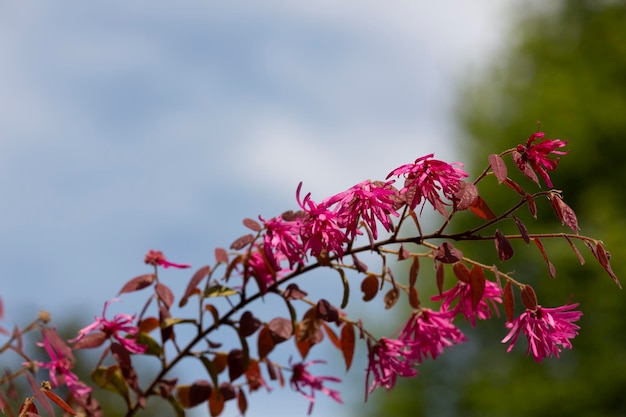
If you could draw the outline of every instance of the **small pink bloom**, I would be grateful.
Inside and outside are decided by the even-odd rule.
[[[57,334],[55,328],[44,328],[42,331],[42,342],[36,345],[44,348],[51,360],[48,362],[37,362],[38,367],[49,369],[49,378],[51,383],[55,388],[65,384],[74,397],[78,399],[87,396],[93,389],[82,382],[81,382],[75,374],[71,371],[74,361],[74,357],[71,350]]]
[[[395,339],[390,339],[383,337],[376,343],[372,346],[368,344],[368,365],[366,379],[366,401],[367,399],[367,394],[379,387],[385,387],[389,392],[395,385],[398,375],[404,377],[414,377],[418,373],[415,366],[419,358],[419,353],[416,346],[416,343],[409,340]],[[373,374],[373,380],[368,390],[370,375]]]
[[[147,264],[155,266],[161,266],[165,268],[171,267],[183,269],[192,267],[188,264],[179,264],[168,261],[165,257],[161,251],[150,250],[146,255],[144,262]]]
[[[452,320],[453,315],[448,312],[441,313],[426,308],[413,312],[401,332],[399,339],[405,341],[413,343],[416,353],[417,361],[420,363],[429,356],[434,359],[444,351],[444,348],[465,342],[467,339],[459,329],[453,325]]]
[[[573,311],[579,304],[572,304],[554,308],[544,308],[538,305],[535,311],[527,310],[514,320],[506,324],[507,328],[511,329],[507,336],[503,339],[502,343],[510,342],[506,352],[511,351],[521,331],[527,336],[528,342],[527,354],[532,353],[535,361],[539,363],[546,357],[554,356],[558,358],[561,348],[572,348],[570,340],[578,334],[579,326],[572,324],[579,320],[582,315],[581,311]]]
[[[339,219],[339,224],[345,228],[350,239],[353,239],[357,234],[361,234],[358,229],[361,218],[369,227],[375,240],[378,236],[377,227],[377,221],[380,222],[384,229],[389,232],[393,229],[393,225],[390,215],[397,217],[400,215],[394,210],[394,201],[391,197],[396,194],[396,190],[390,185],[394,182],[392,181],[385,183],[378,181],[374,182],[367,180],[356,185],[345,191],[327,199],[322,203],[328,206],[336,205],[335,210]]]
[[[303,244],[300,239],[300,233],[301,223],[299,219],[291,221],[286,221],[281,216],[268,220],[259,217],[265,227],[265,232],[263,240],[263,247],[267,258],[275,269],[279,269],[279,259],[280,255],[287,259],[291,268],[297,264],[303,265],[305,256]]]
[[[466,320],[470,322],[473,327],[476,323],[476,318],[483,320],[490,318],[492,309],[498,313],[496,303],[502,303],[502,293],[498,285],[488,280],[485,283],[485,289],[483,295],[475,309],[473,306],[470,284],[459,281],[455,286],[439,295],[431,297],[432,301],[443,301],[440,310],[451,314],[451,316],[455,316],[459,313],[463,314]]]
[[[568,142],[557,139],[552,140],[548,139],[535,144],[532,143],[538,139],[543,139],[545,135],[543,132],[538,132],[531,135],[525,145],[517,145],[517,151],[522,155],[515,160],[516,164],[522,172],[526,174],[525,167],[526,163],[530,164],[533,170],[539,173],[549,187],[552,187],[552,183],[546,170],[553,170],[558,166],[559,158],[553,159],[549,159],[550,154],[557,155],[564,155],[570,151],[558,151],[557,148],[561,148],[566,146]]]
[[[80,330],[77,337],[68,341],[72,343],[77,343],[92,332],[97,331],[102,334],[104,339],[114,337],[128,352],[140,354],[146,352],[147,346],[140,344],[136,341],[136,337],[139,331],[138,327],[133,323],[136,317],[125,314],[116,314],[112,320],[108,320],[105,316],[108,305],[118,299],[113,299],[105,302],[102,317],[96,317],[93,323]],[[127,333],[123,336],[121,333]]]
[[[319,360],[309,361],[309,362],[292,365],[293,374],[290,380],[290,386],[310,401],[308,412],[309,415],[312,412],[315,400],[315,391],[317,390],[328,396],[339,403],[343,403],[339,391],[333,390],[323,386],[323,383],[327,381],[334,382],[342,382],[339,378],[328,376],[314,376],[308,372],[307,367],[313,364],[320,363],[325,363],[325,361]],[[310,388],[310,393],[305,392],[306,388]]]
[[[336,253],[340,258],[343,254],[343,245],[349,241],[339,224],[340,220],[335,212],[331,211],[324,203],[316,204],[310,197],[309,193],[301,201],[299,195],[302,183],[300,183],[297,192],[297,197],[298,203],[302,209],[306,214],[302,219],[301,234],[301,238],[304,244],[304,252],[310,251],[311,255],[317,257],[324,253]]]
[[[464,177],[468,177],[467,173],[461,169],[454,166],[462,167],[463,165],[457,162],[450,164],[439,160],[431,159],[435,154],[430,154],[417,159],[414,163],[401,166],[392,171],[387,177],[404,175],[405,179],[404,188],[400,190],[400,193],[405,195],[410,208],[413,210],[422,202],[422,199],[428,200],[437,211],[446,216],[445,203],[441,198],[440,193],[449,200],[452,200],[453,196],[459,189],[459,184]]]

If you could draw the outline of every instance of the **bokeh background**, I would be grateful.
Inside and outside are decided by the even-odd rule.
[[[212,261],[215,246],[226,246],[243,232],[242,217],[271,216],[295,207],[294,193],[299,180],[319,200],[366,178],[381,179],[392,169],[428,152],[448,161],[463,160],[470,170],[479,168],[488,153],[521,143],[541,119],[544,131],[570,140],[572,150],[554,180],[584,221],[583,232],[602,236],[615,254],[623,243],[622,186],[626,173],[622,161],[625,126],[626,23],[623,3],[606,1],[498,2],[489,0],[421,2],[329,1],[306,3],[268,0],[224,4],[147,2],[82,3],[62,1],[51,4],[6,3],[0,6],[0,189],[0,280],[7,321],[26,322],[41,308],[50,311],[55,321],[84,325],[101,312],[103,301],[116,295],[124,281],[147,271],[142,258],[148,249],[162,249],[171,260],[199,266]],[[363,369],[356,364],[343,390],[346,407],[319,396],[315,415],[399,415],[553,416],[568,402],[570,415],[626,415],[622,398],[626,361],[621,323],[610,318],[624,314],[623,297],[594,265],[575,273],[573,255],[555,247],[560,291],[539,284],[546,295],[583,298],[586,322],[575,352],[560,361],[537,366],[522,353],[499,357],[502,323],[495,323],[489,335],[473,335],[473,347],[461,347],[433,367],[425,366],[419,378],[388,396],[381,392],[362,408]],[[277,389],[269,396],[251,396],[248,417],[304,415],[307,403],[298,393]],[[545,272],[534,258],[515,268],[536,273],[537,282],[545,282]],[[189,274],[172,272],[170,286],[181,291]],[[557,385],[554,381],[577,381],[575,387]],[[141,305],[123,301],[119,311]],[[497,366],[485,366],[486,359],[498,358]],[[536,387],[530,400],[525,388]]]

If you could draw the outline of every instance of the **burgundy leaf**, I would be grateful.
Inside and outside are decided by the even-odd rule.
[[[415,256],[411,265],[409,273],[409,285],[410,287],[414,287],[416,283],[419,271],[420,264],[418,256]]]
[[[512,286],[508,281],[504,288],[503,293],[503,300],[508,323],[509,322],[513,321],[514,315],[514,296]]]
[[[509,178],[504,179],[504,184],[521,195],[525,197],[526,193],[519,184],[518,184]]]
[[[385,307],[385,309],[389,309],[393,307],[397,302],[399,298],[400,294],[399,288],[395,287],[394,287],[387,292],[384,297]]]
[[[339,313],[337,309],[333,306],[325,299],[320,299],[316,306],[316,312],[318,317],[327,322],[336,322],[339,317]]]
[[[482,268],[474,264],[470,273],[470,293],[472,304],[473,311],[475,310],[482,299],[484,294],[486,283],[484,273]]]
[[[236,398],[236,390],[230,383],[224,382],[222,384],[221,382],[219,389],[220,393],[224,400],[224,401],[228,401],[233,399]]]
[[[501,184],[507,177],[507,168],[505,163],[501,156],[497,154],[491,154],[488,158],[490,164],[499,184]]]
[[[379,282],[378,278],[374,275],[369,275],[361,282],[361,289],[363,293],[363,301],[369,301],[373,299],[377,295],[379,288]]]
[[[286,319],[277,317],[271,320],[268,325],[268,329],[272,338],[274,345],[281,343],[290,338],[293,333],[293,326],[291,320]]]
[[[228,264],[229,260],[228,255],[226,250],[222,248],[216,248],[215,251],[215,257],[217,262],[219,263]]]
[[[189,408],[193,407],[206,401],[210,398],[213,388],[210,382],[206,380],[198,380],[191,385],[189,389]]]
[[[576,233],[579,231],[578,221],[574,211],[562,200],[561,196],[557,193],[550,193],[549,198],[550,203],[557,216],[562,225],[566,225],[568,227]]]
[[[71,348],[76,349],[92,348],[101,346],[109,337],[103,332],[97,332],[88,334],[82,338],[75,344]]]
[[[537,213],[536,204],[533,197],[530,194],[526,194],[525,196],[529,210],[529,211],[534,218],[537,219]]]
[[[398,259],[399,261],[407,259],[410,257],[410,252],[401,244],[400,248],[398,252]]]
[[[419,309],[420,305],[419,297],[417,289],[415,287],[411,287],[409,291],[409,304],[415,309]]]
[[[205,278],[208,276],[211,270],[210,266],[207,265],[202,267],[196,271],[189,282],[187,286],[184,294],[179,303],[179,307],[185,306],[188,300],[188,298],[196,292],[198,284]]]
[[[567,236],[565,236],[566,239],[574,252],[577,256],[581,265],[583,265],[585,264],[585,260],[584,258],[571,239]]]
[[[435,255],[435,259],[443,263],[447,263],[451,264],[459,261],[463,256],[461,251],[456,248],[449,242],[443,242],[439,247]]]
[[[512,159],[514,160],[515,164],[520,171],[527,177],[533,181],[540,186],[539,180],[536,174],[530,165],[526,161],[520,153],[515,150],[512,154]]]
[[[524,285],[524,286],[521,292],[521,299],[522,303],[528,310],[535,311],[538,305],[536,295],[534,289],[529,285]]]
[[[621,284],[612,269],[610,263],[610,255],[604,248],[599,241],[596,245],[595,252],[596,256],[599,261],[601,265],[607,272],[615,282],[621,290]]]
[[[541,241],[537,238],[533,238],[533,240],[540,251],[544,260],[548,266],[550,275],[554,279],[556,275],[556,271],[554,265],[550,262],[544,247]]]
[[[125,293],[137,291],[142,289],[150,285],[154,282],[155,278],[155,274],[145,274],[136,277],[128,281],[122,288],[119,292],[118,295]]]
[[[244,218],[243,221],[244,226],[245,226],[253,231],[258,232],[262,230],[263,228],[258,222],[252,219],[248,218]]]
[[[287,286],[283,293],[283,296],[288,300],[295,300],[300,299],[307,296],[309,294],[308,293],[300,289],[297,284],[293,283],[292,283]]]
[[[459,189],[455,193],[452,200],[454,209],[459,211],[468,209],[475,201],[478,196],[478,192],[477,188],[474,184],[461,181],[458,183]]]
[[[503,261],[511,258],[514,253],[513,248],[510,242],[502,232],[498,229],[496,229],[495,234],[495,244],[499,259]]]
[[[529,244],[530,240],[530,238],[527,229],[521,220],[514,215],[512,215],[513,218],[523,239],[526,244]]]
[[[361,273],[366,273],[368,269],[367,265],[361,261],[353,254],[352,256],[354,265],[357,271]]]
[[[254,236],[251,234],[247,234],[243,236],[242,236],[237,239],[231,244],[230,249],[234,250],[238,250],[242,249],[252,242],[253,240],[254,242]]]
[[[174,301],[174,295],[170,288],[158,281],[155,286],[155,290],[160,300],[163,302],[168,310]]]
[[[458,280],[465,283],[469,283],[470,281],[470,271],[468,267],[462,262],[458,262],[453,265],[453,271]]]
[[[495,214],[492,211],[482,197],[478,196],[477,197],[474,202],[468,207],[470,211],[478,217],[484,220],[491,220],[496,218]]]
[[[230,381],[235,380],[245,372],[246,364],[248,360],[241,349],[234,349],[229,352],[227,360],[228,364],[229,375]]]
[[[255,317],[250,311],[245,311],[242,315],[239,322],[240,326],[239,327],[239,332],[242,337],[247,337],[255,333],[261,325],[260,320]]]

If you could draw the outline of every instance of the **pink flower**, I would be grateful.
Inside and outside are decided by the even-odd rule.
[[[276,282],[276,281],[283,270],[275,270],[266,257],[265,252],[259,249],[250,254],[247,264],[248,270],[248,276],[245,276],[246,280],[250,275],[255,279],[261,292],[265,293],[268,286]],[[277,265],[279,265],[280,258]],[[277,254],[281,256],[283,254]]]
[[[368,365],[366,379],[366,401],[367,399],[367,394],[379,387],[385,387],[388,391],[394,387],[398,376],[407,377],[414,377],[418,373],[415,366],[419,358],[419,353],[414,342],[407,340],[390,339],[383,337],[376,343],[372,346],[368,344]],[[368,391],[367,386],[369,384],[370,374],[373,374],[373,380]]]
[[[93,389],[82,382],[81,382],[75,374],[71,371],[74,361],[74,357],[71,350],[57,334],[55,328],[42,328],[42,342],[36,345],[44,348],[51,360],[48,362],[37,362],[38,367],[49,369],[49,378],[52,384],[55,388],[65,384],[74,397],[78,399],[88,395]]]
[[[139,331],[138,327],[133,324],[135,317],[125,314],[116,314],[112,320],[108,320],[105,316],[108,305],[118,299],[113,299],[105,302],[102,317],[96,317],[95,322],[80,330],[78,336],[68,342],[77,343],[83,340],[90,332],[98,331],[99,333],[93,338],[96,342],[83,343],[86,345],[80,347],[94,347],[98,346],[107,339],[112,337],[118,341],[128,352],[140,354],[146,352],[147,346],[140,344],[136,341],[136,336]],[[121,333],[127,333],[123,336]]]
[[[279,269],[279,255],[283,255],[288,261],[291,269],[296,264],[304,265],[304,250],[302,242],[300,240],[300,231],[301,223],[299,219],[291,221],[285,221],[282,217],[278,217],[268,220],[259,217],[265,227],[265,232],[263,242],[263,247],[267,258],[275,269]]]
[[[416,354],[417,361],[420,363],[430,355],[433,360],[444,351],[444,348],[465,342],[467,339],[459,329],[453,325],[452,320],[453,315],[448,312],[441,313],[426,308],[413,312],[401,332],[399,339],[408,342],[413,343]]]
[[[323,386],[324,381],[341,382],[339,378],[328,376],[314,376],[308,372],[306,368],[312,364],[321,363],[325,363],[325,361],[319,360],[315,360],[304,363],[299,363],[292,366],[293,373],[290,382],[291,387],[301,394],[310,401],[308,412],[309,415],[312,412],[315,400],[315,391],[317,390],[328,396],[339,403],[343,403],[339,392]],[[310,393],[305,392],[306,388],[310,388]]]
[[[459,189],[459,183],[463,178],[469,176],[466,172],[456,166],[462,167],[463,165],[457,162],[450,164],[439,160],[431,159],[435,154],[430,154],[417,159],[414,163],[401,166],[392,171],[387,177],[404,175],[405,179],[404,188],[400,190],[400,193],[405,195],[410,208],[413,210],[421,203],[423,198],[431,203],[433,207],[443,215],[446,216],[445,203],[441,198],[440,193],[450,201]]]
[[[552,187],[552,183],[546,170],[554,170],[559,162],[559,158],[553,159],[548,158],[550,154],[559,155],[567,154],[570,151],[558,151],[555,149],[565,147],[568,142],[557,139],[552,140],[547,139],[542,142],[532,145],[538,139],[543,139],[545,135],[543,132],[537,132],[530,136],[525,146],[521,144],[517,146],[517,151],[521,156],[514,155],[514,160],[520,171],[533,180],[538,183],[536,176],[532,175],[527,172],[527,162],[531,166],[533,170],[539,173],[549,187]]]
[[[558,358],[562,347],[571,349],[571,339],[577,336],[579,327],[573,323],[579,320],[582,315],[581,311],[573,311],[579,304],[572,304],[554,308],[544,308],[538,305],[535,311],[527,310],[513,321],[506,324],[507,328],[511,329],[507,336],[503,339],[502,343],[510,342],[506,352],[511,351],[521,331],[527,336],[528,342],[527,354],[532,353],[535,361],[540,363],[543,358],[553,356]]]
[[[155,266],[161,266],[165,268],[171,267],[183,269],[192,267],[188,264],[179,264],[168,261],[165,257],[161,251],[150,250],[146,255],[144,262],[147,264]]]
[[[309,252],[313,256],[318,257],[324,253],[336,253],[340,258],[343,254],[343,245],[349,240],[339,224],[340,220],[337,215],[327,207],[324,203],[318,204],[311,200],[309,192],[301,201],[299,195],[302,183],[297,188],[297,199],[300,206],[306,214],[302,219],[301,234],[301,238],[304,244],[304,251]]]
[[[356,185],[345,191],[327,199],[323,203],[328,206],[336,204],[335,211],[339,219],[339,224],[346,229],[348,235],[351,239],[362,233],[357,230],[359,226],[359,220],[362,219],[369,227],[375,240],[378,236],[377,227],[377,219],[386,231],[393,231],[393,224],[389,215],[400,216],[394,209],[394,202],[391,196],[395,195],[396,191],[391,185],[392,181],[385,183],[378,181],[374,182],[367,180]]]
[[[489,302],[494,310],[498,313],[496,303],[502,303],[502,293],[498,285],[488,280],[485,283],[485,289],[482,297],[475,309],[473,305],[470,284],[459,281],[455,286],[439,295],[431,297],[431,301],[439,301],[443,300],[440,311],[449,313],[454,317],[459,313],[463,314],[466,320],[470,322],[473,327],[476,323],[476,318],[483,320],[487,319],[491,317],[491,310],[490,305],[486,302]],[[456,300],[456,305],[452,306]]]

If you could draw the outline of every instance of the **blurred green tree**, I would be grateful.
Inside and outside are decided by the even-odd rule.
[[[464,88],[459,107],[460,123],[471,139],[462,144],[471,166],[480,171],[487,163],[487,155],[525,142],[540,120],[547,137],[568,140],[570,153],[562,158],[558,169],[551,175],[555,188],[564,190],[564,199],[577,213],[583,233],[601,238],[613,255],[614,270],[626,284],[626,264],[620,259],[626,245],[626,194],[623,190],[626,178],[626,2],[619,1],[564,0],[541,4],[521,11],[512,36],[515,40],[487,72]],[[471,341],[448,352],[433,362],[421,365],[417,379],[403,381],[388,395],[380,393],[371,397],[366,413],[373,416],[534,416],[626,416],[626,299],[584,246],[578,246],[588,262],[581,267],[565,240],[546,243],[550,259],[557,269],[556,279],[552,280],[540,255],[534,247],[522,248],[523,242],[518,243],[516,256],[509,261],[497,263],[502,270],[514,271],[517,278],[536,287],[540,304],[548,308],[564,304],[572,297],[584,313],[580,334],[573,342],[573,350],[563,352],[560,359],[547,359],[539,365],[525,355],[525,339],[509,354],[500,340],[507,334],[503,318],[478,323],[476,329],[462,327]],[[538,221],[529,216],[523,219],[531,230],[556,230],[559,226],[547,203],[540,208]],[[501,195],[512,192],[492,179],[480,191],[495,212],[503,211]],[[476,255],[481,248],[466,246],[461,248],[466,255]],[[516,178],[529,190],[536,186],[520,176]]]

